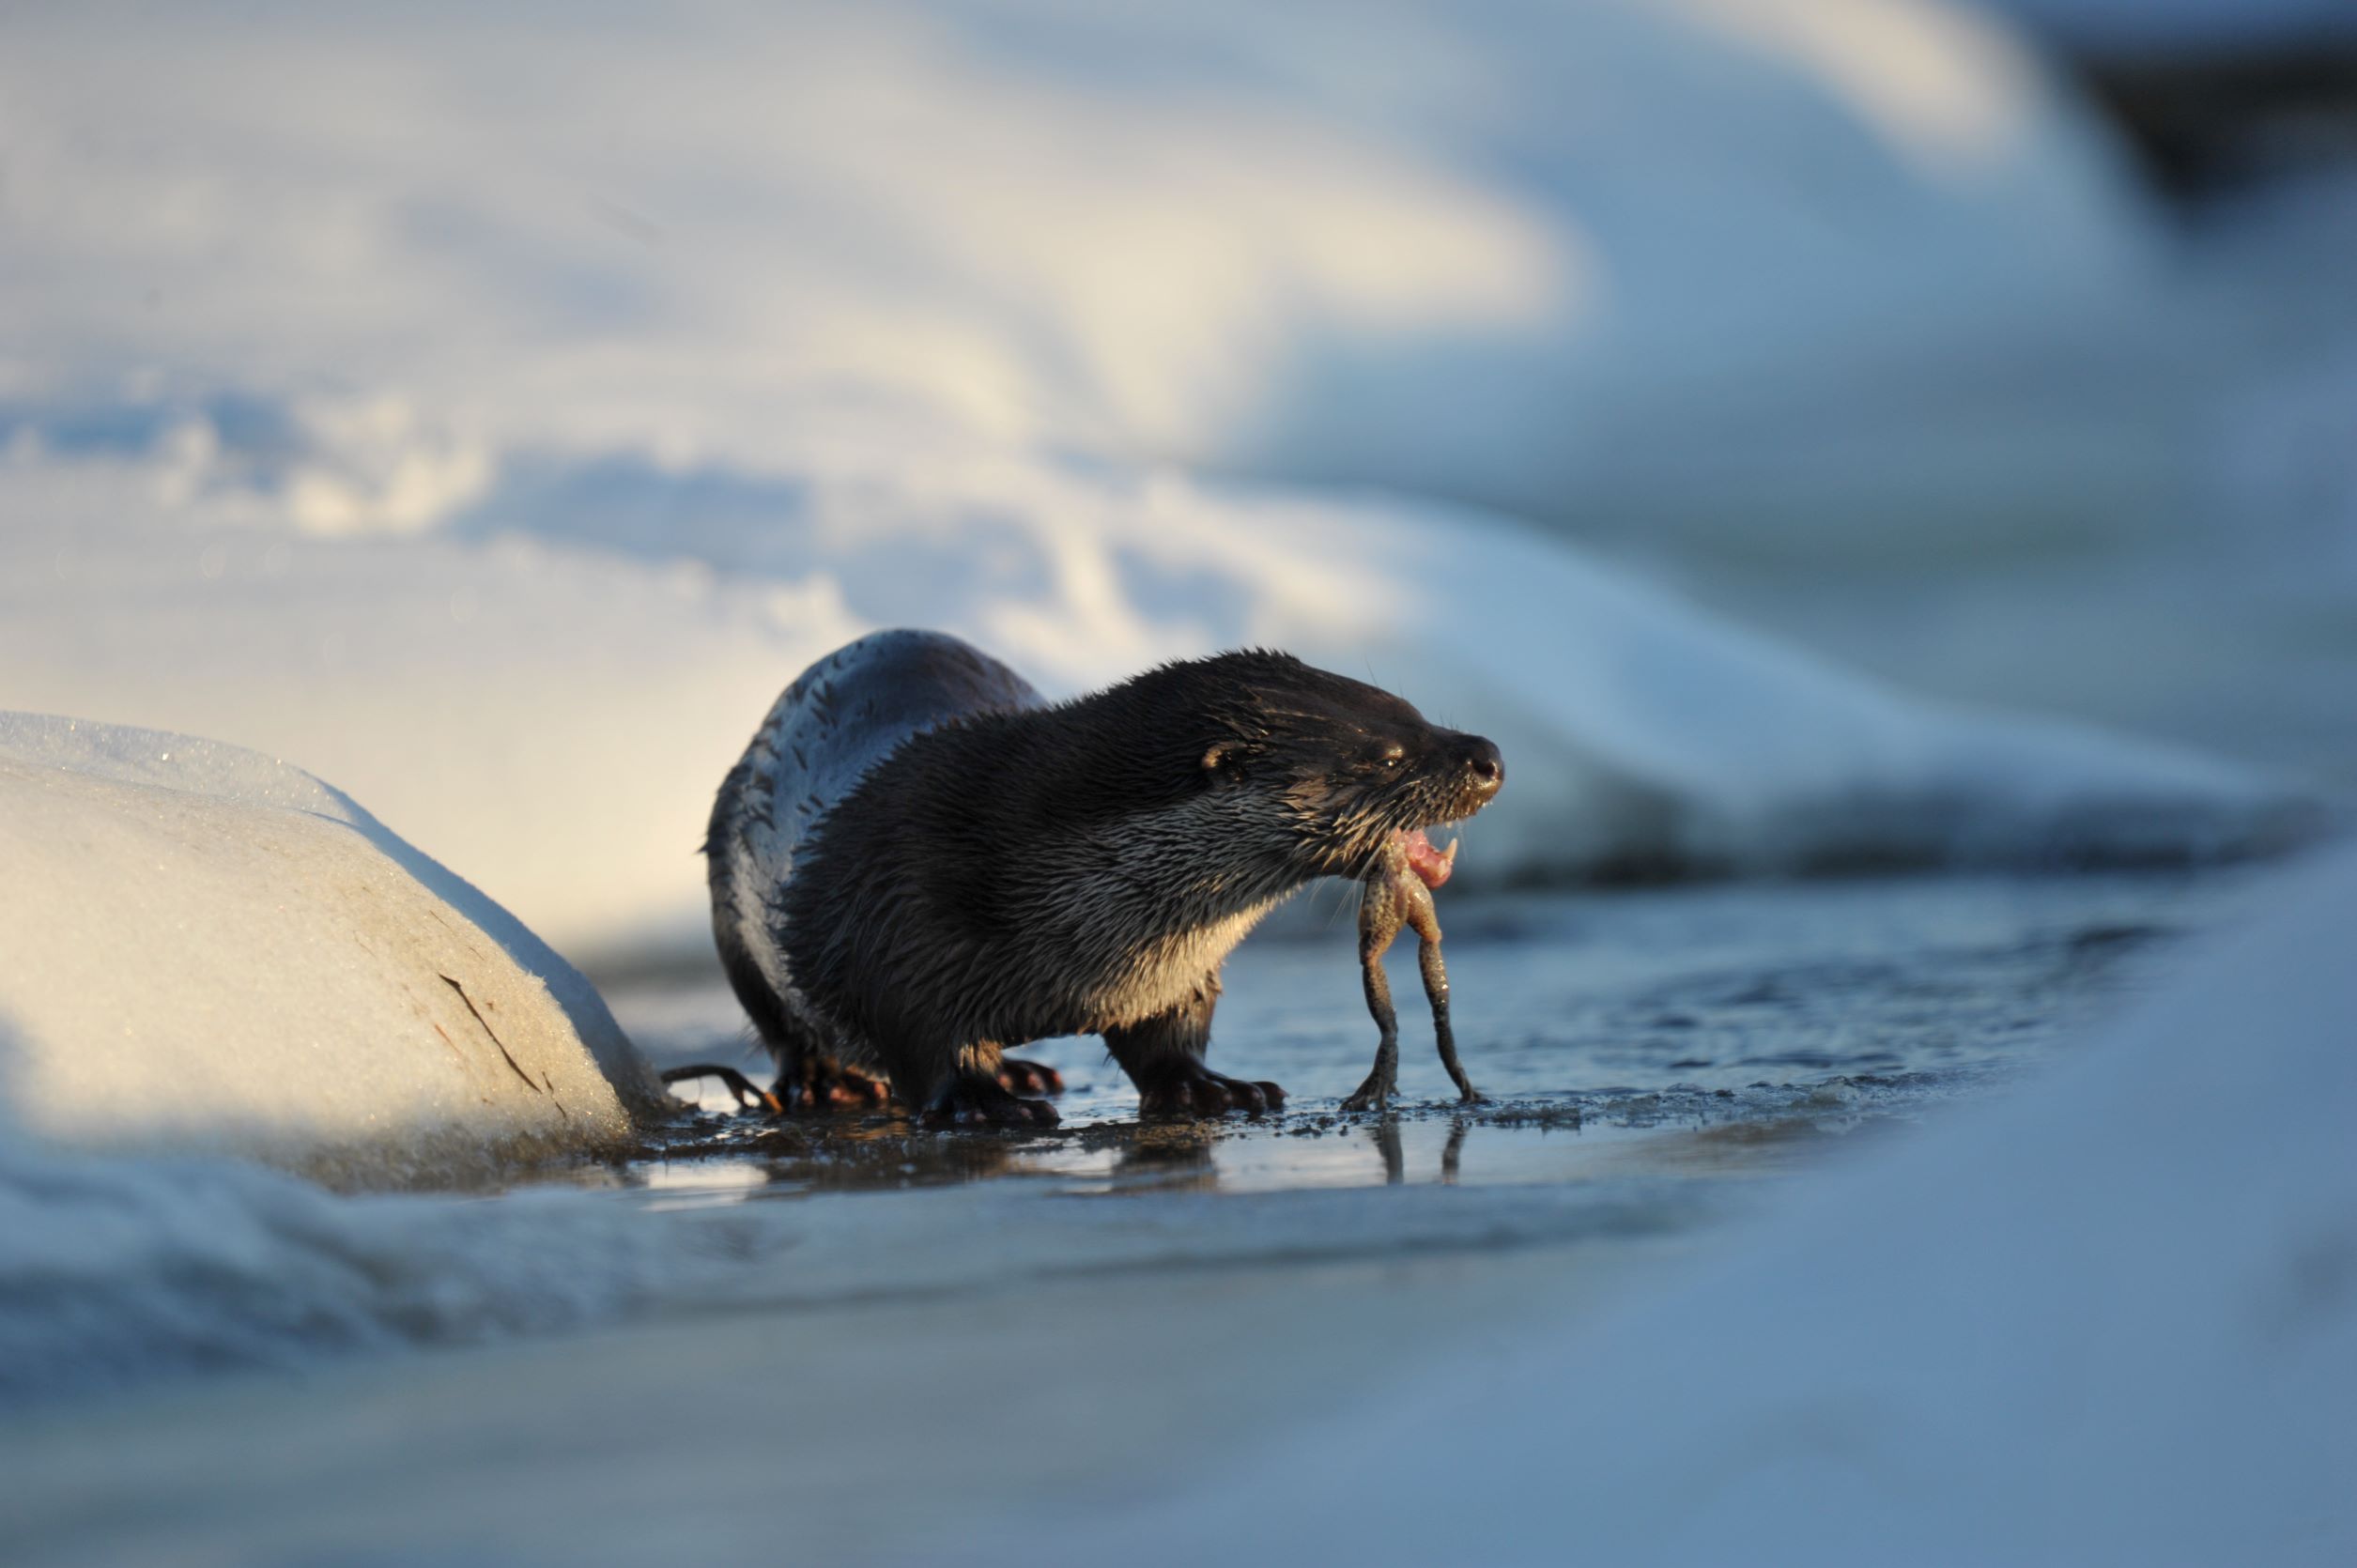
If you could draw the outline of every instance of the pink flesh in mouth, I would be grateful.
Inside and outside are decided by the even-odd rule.
[[[1405,851],[1410,868],[1428,888],[1437,889],[1452,875],[1457,845],[1453,841],[1445,854],[1434,847],[1424,830],[1417,828],[1394,835]]]

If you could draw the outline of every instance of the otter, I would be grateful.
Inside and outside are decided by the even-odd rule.
[[[1096,694],[1052,705],[1005,664],[946,634],[897,629],[862,638],[812,665],[779,698],[717,795],[705,845],[716,942],[728,978],[778,1067],[782,1099],[816,1099],[830,1059],[883,1075],[929,1125],[1053,1125],[1055,1109],[1008,1085],[1004,1049],[1059,1035],[1098,1034],[1138,1089],[1142,1115],[1209,1115],[1283,1104],[1281,1087],[1217,1073],[1205,1062],[1224,959],[1271,907],[1315,879],[1375,876],[1392,855],[1438,859],[1425,830],[1479,811],[1502,787],[1502,758],[1487,739],[1435,727],[1400,698],[1271,651],[1249,650],[1163,665]]]

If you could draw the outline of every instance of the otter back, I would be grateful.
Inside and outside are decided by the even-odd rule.
[[[773,908],[793,869],[796,854],[827,809],[854,789],[869,771],[914,734],[963,715],[1041,707],[1040,695],[1009,668],[954,637],[918,630],[887,630],[854,641],[811,666],[781,694],[717,794],[705,842],[716,942],[732,987],[772,1053],[833,1047],[830,1032],[793,981],[788,961],[772,934]]]

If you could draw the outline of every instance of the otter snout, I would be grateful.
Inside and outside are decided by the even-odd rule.
[[[1495,744],[1484,737],[1467,736],[1462,738],[1460,746],[1469,790],[1485,802],[1495,795],[1502,786],[1503,769],[1502,754]]]

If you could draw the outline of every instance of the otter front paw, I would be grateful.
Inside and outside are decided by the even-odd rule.
[[[1013,1057],[1001,1057],[997,1076],[1002,1086],[1013,1093],[1037,1096],[1061,1093],[1065,1085],[1060,1073],[1045,1064]]]
[[[1139,1086],[1141,1117],[1197,1118],[1239,1111],[1256,1114],[1283,1106],[1286,1093],[1274,1083],[1247,1081],[1214,1072],[1198,1061],[1191,1060],[1172,1067]]]
[[[1008,1090],[994,1078],[964,1073],[953,1079],[928,1102],[921,1116],[925,1126],[936,1128],[1001,1126],[1008,1127],[1055,1126],[1061,1120],[1055,1109],[1042,1100],[1022,1099]]]

